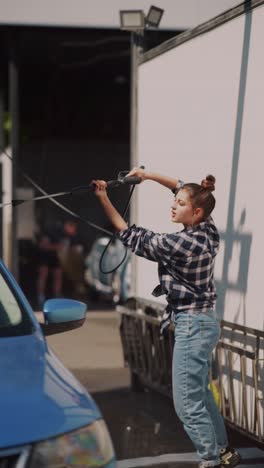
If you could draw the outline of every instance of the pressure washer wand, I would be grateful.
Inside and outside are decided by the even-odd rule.
[[[81,186],[75,187],[70,191],[60,192],[56,193],[37,196],[30,199],[14,199],[10,202],[0,204],[0,208],[3,208],[4,206],[11,205],[15,207],[21,204],[28,202],[38,201],[51,198],[56,198],[61,196],[72,195],[79,193],[89,192],[95,190],[95,185],[96,184],[92,183],[88,186]],[[130,177],[125,177],[121,179],[107,181],[107,187],[115,188],[124,185],[133,185],[141,183],[141,178],[134,176],[128,176]]]
[[[127,176],[129,177],[124,177],[116,180],[112,180],[105,182],[107,183],[107,187],[111,187],[113,188],[118,187],[122,185],[135,185],[140,183],[142,179],[140,177],[134,176]]]

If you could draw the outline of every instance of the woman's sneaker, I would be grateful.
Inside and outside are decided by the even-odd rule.
[[[220,462],[221,460],[220,466],[223,467],[233,467],[237,466],[240,462],[241,461],[241,457],[239,453],[233,448],[229,447],[227,447],[224,452],[220,453]]]

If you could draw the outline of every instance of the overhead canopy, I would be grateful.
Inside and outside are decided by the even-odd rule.
[[[53,0],[7,0],[0,0],[0,24],[7,25],[30,25],[76,27],[119,28],[119,10],[130,9],[142,9],[147,13],[149,7],[153,4],[165,10],[160,27],[164,29],[174,29],[179,30],[193,27],[242,2],[238,0],[198,0],[159,0],[152,2],[152,0],[95,0]]]

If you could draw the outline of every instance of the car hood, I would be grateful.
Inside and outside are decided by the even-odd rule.
[[[81,385],[56,357],[47,346],[46,341],[41,333],[37,332],[32,335],[18,337],[0,338],[0,374],[1,378],[0,393],[1,434],[0,441],[0,448],[21,444],[25,444],[55,436],[84,426],[101,417],[100,413],[93,400]]]

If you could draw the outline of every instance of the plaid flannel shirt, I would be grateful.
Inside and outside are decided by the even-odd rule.
[[[173,313],[191,309],[198,312],[206,312],[214,309],[217,295],[214,280],[214,260],[219,248],[219,235],[212,218],[208,216],[206,220],[195,226],[186,228],[179,232],[170,234],[159,234],[135,225],[120,232],[120,240],[137,255],[158,263],[158,271],[160,284],[151,292],[155,297],[165,294],[168,304],[161,323],[161,333],[169,324]]]

